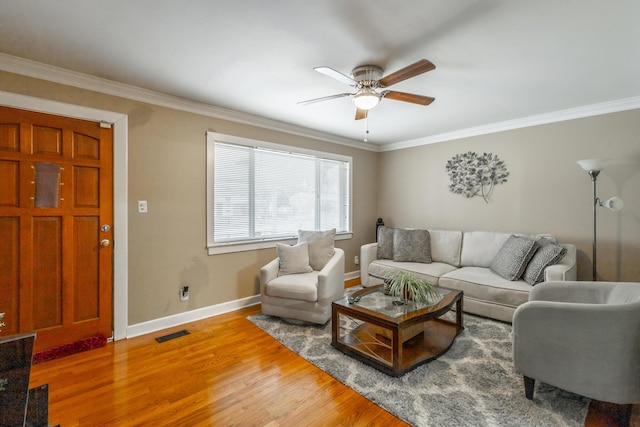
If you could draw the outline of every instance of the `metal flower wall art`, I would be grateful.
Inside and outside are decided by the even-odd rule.
[[[509,174],[503,161],[491,153],[484,153],[480,155],[474,152],[469,152],[456,155],[447,162],[446,169],[451,181],[448,189],[455,194],[460,194],[468,198],[476,196],[482,197],[487,204],[495,186],[506,182]]]

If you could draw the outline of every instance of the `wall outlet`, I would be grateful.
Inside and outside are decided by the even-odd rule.
[[[355,256],[354,258],[354,262],[356,265],[360,265],[358,264],[360,263],[359,256]]]
[[[189,298],[189,287],[185,285],[186,286],[182,286],[180,290],[180,301],[187,301]]]
[[[148,213],[148,205],[146,200],[138,200],[137,207],[138,205],[138,213],[144,214]]]

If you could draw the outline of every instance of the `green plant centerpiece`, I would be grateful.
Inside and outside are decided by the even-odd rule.
[[[389,291],[390,295],[401,298],[405,303],[409,300],[413,300],[416,304],[426,306],[438,303],[443,298],[434,285],[416,276],[409,272],[397,270],[390,280]]]

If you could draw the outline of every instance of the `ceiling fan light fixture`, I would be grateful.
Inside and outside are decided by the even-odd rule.
[[[374,90],[370,88],[364,88],[354,95],[353,101],[356,107],[363,110],[369,110],[377,106],[380,101],[380,95]]]

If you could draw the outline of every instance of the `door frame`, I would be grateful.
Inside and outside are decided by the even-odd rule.
[[[10,92],[0,91],[0,105],[8,107],[23,109],[37,112],[86,120],[109,123],[113,126],[113,175],[114,195],[113,206],[114,212],[113,231],[113,257],[113,326],[114,340],[127,339],[128,313],[128,185],[128,118],[126,114],[70,104],[18,94]]]

